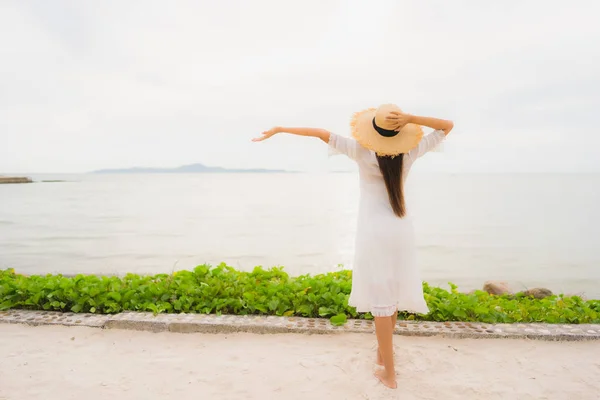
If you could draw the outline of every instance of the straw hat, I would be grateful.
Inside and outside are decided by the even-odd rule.
[[[406,153],[417,146],[423,136],[423,132],[421,126],[409,123],[403,127],[398,131],[394,124],[385,118],[393,111],[401,111],[401,109],[395,105],[391,104],[385,104],[380,106],[376,109],[372,108],[355,113],[351,121],[352,135],[355,140],[364,147],[375,152],[378,156],[395,156],[402,153]]]

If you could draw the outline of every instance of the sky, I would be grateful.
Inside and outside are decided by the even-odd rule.
[[[600,1],[511,0],[495,1],[304,0],[299,2],[255,0],[190,1],[118,0],[1,0],[0,5],[0,173],[80,173],[102,168],[147,167],[172,167],[194,163],[234,168],[268,168],[310,171],[353,168],[349,160],[328,157],[326,146],[315,139],[278,135],[266,142],[252,143],[251,138],[275,125],[320,127],[347,136],[352,112],[393,102],[409,113],[453,120],[456,126],[445,142],[444,152],[425,156],[418,167],[427,171],[472,172],[600,172],[600,131],[597,127],[600,103]]]

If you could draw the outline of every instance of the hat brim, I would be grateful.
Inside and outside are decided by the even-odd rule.
[[[354,114],[351,121],[351,133],[353,138],[364,147],[375,152],[379,156],[394,156],[408,152],[417,147],[423,136],[423,131],[420,125],[412,124],[407,124],[400,130],[398,134],[392,137],[385,137],[381,135],[374,129],[372,121],[376,114],[376,108],[370,108]]]

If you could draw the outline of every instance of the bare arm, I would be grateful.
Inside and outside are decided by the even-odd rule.
[[[271,129],[262,133],[263,135],[252,140],[256,142],[264,140],[269,138],[278,133],[287,133],[296,135],[301,136],[309,137],[313,137],[321,139],[324,143],[329,143],[330,136],[330,132],[324,129],[316,128],[290,127],[275,127]]]
[[[447,136],[454,126],[452,121],[428,117],[416,116],[400,112],[393,111],[386,119],[396,124],[398,130],[408,123],[412,123],[418,125],[429,127],[435,130],[439,130],[443,131]]]
[[[446,120],[428,117],[409,115],[408,122],[411,123],[424,126],[431,128],[435,130],[442,130],[447,136],[453,128],[453,122],[449,120]]]

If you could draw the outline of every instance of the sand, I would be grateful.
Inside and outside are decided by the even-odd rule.
[[[395,340],[399,387],[396,391],[385,388],[373,378],[375,342],[374,335],[348,334],[323,336],[290,334],[276,335],[233,334],[225,335],[158,333],[73,327],[49,326],[35,327],[1,324],[0,329],[0,399],[20,400],[37,399],[180,399],[318,399],[570,399],[600,399],[600,342],[555,342],[489,339],[469,340],[396,336]]]

